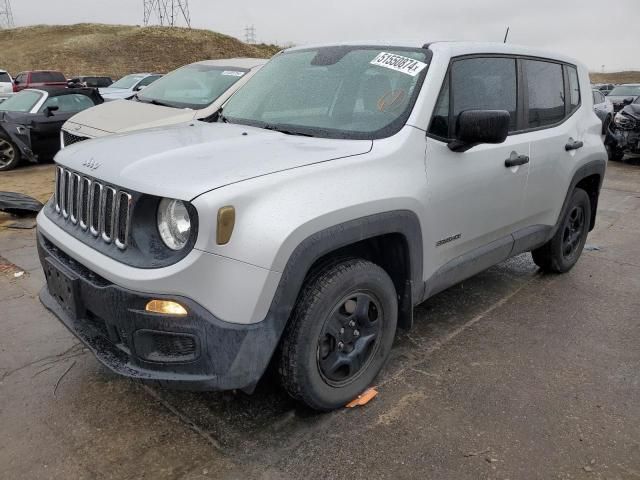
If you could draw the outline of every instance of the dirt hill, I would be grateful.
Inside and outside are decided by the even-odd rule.
[[[606,73],[590,73],[590,78],[593,83],[611,83],[615,84],[630,83],[640,83],[640,71],[622,71],[624,72]]]
[[[0,31],[0,67],[14,74],[22,70],[45,69],[61,70],[68,77],[81,74],[109,75],[115,78],[134,72],[168,72],[182,65],[201,60],[236,57],[260,57],[269,58],[280,49],[275,45],[249,45],[229,36],[206,30],[160,27],[146,27],[92,24],[78,24],[67,26],[33,26]]]

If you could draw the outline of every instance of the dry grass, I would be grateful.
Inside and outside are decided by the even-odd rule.
[[[590,73],[590,78],[593,83],[611,83],[615,84],[630,83],[640,83],[640,71],[622,71],[624,72],[606,73]]]
[[[78,24],[67,26],[33,26],[0,31],[0,66],[14,74],[23,70],[46,69],[60,70],[68,77],[81,74],[109,75],[115,78],[134,72],[168,72],[180,66],[200,60],[237,57],[259,57],[269,58],[280,49],[275,45],[248,45],[234,38],[211,31],[179,28],[126,26],[95,24]]]

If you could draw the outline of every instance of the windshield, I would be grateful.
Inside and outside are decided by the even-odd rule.
[[[11,82],[11,79],[7,72],[4,72],[0,71],[0,82]]]
[[[640,85],[636,86],[628,85],[621,85],[623,86],[618,86],[611,90],[609,94],[611,96],[633,96],[640,95]]]
[[[203,109],[212,103],[245,75],[250,70],[233,67],[222,67],[202,65],[188,65],[173,72],[155,82],[138,95],[138,99],[143,102],[156,103],[178,108]]]
[[[289,51],[276,56],[230,99],[224,109],[222,120],[281,131],[285,133],[335,138],[375,139],[393,135],[404,125],[410,113],[425,76],[430,55],[428,50],[395,47],[372,47],[340,46]]]
[[[10,97],[0,104],[0,111],[20,112],[25,113],[30,112],[37,102],[41,99],[43,94],[39,92],[29,90],[25,90]]]
[[[137,83],[146,77],[145,75],[139,75],[133,74],[124,77],[119,80],[108,87],[108,88],[125,89],[130,89],[134,87]]]

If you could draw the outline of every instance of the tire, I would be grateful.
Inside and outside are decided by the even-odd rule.
[[[613,116],[609,115],[604,119],[603,123],[602,134],[604,136],[606,136],[610,125],[613,120]]]
[[[531,252],[536,265],[545,272],[562,273],[568,272],[577,262],[582,252],[588,234],[591,215],[591,204],[588,194],[580,188],[576,188],[572,195],[566,212],[554,237],[541,247]]]
[[[21,155],[20,151],[14,143],[4,134],[0,134],[0,171],[7,171],[15,168],[21,163]]]
[[[622,161],[622,160],[624,156],[624,150],[621,149],[611,144],[607,144],[606,147],[608,158],[611,161]]]
[[[360,394],[373,382],[388,358],[396,332],[398,310],[396,290],[390,277],[381,267],[361,259],[349,259],[326,267],[312,275],[305,283],[284,333],[279,351],[278,370],[283,387],[294,398],[302,401],[315,410],[329,411],[343,406]]]

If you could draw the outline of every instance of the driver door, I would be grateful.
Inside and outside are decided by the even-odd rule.
[[[79,94],[67,94],[48,98],[40,109],[38,113],[34,115],[31,124],[31,140],[33,152],[41,158],[46,159],[53,157],[58,151],[60,147],[60,132],[64,123],[77,113],[95,105],[92,99],[85,95]]]
[[[454,59],[451,64],[437,104],[428,134],[426,156],[427,191],[429,210],[428,228],[432,230],[433,270],[448,269],[454,264],[460,267],[457,272],[449,272],[450,281],[459,281],[507,258],[513,246],[512,233],[522,227],[522,209],[529,171],[528,157],[530,148],[528,135],[518,134],[520,96],[518,90],[518,71],[516,59],[508,57],[485,57],[473,56]],[[455,137],[457,116],[465,110],[507,110],[511,116],[509,135],[504,143],[478,145],[464,152],[453,152],[448,147],[448,142]],[[509,167],[505,162],[515,158],[524,158],[523,164]]]

